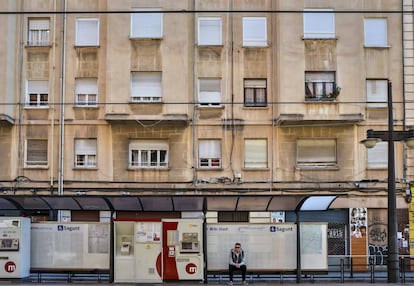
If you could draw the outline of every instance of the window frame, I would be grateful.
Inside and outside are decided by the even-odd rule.
[[[98,18],[77,18],[76,21],[76,29],[75,42],[75,46],[79,47],[84,46],[91,46],[89,47],[95,46],[99,46],[100,40],[100,19]],[[89,27],[92,31],[85,31],[83,26],[83,30],[82,28],[82,23],[86,23],[89,22],[91,23],[94,22],[97,24],[93,28]]]
[[[75,81],[75,106],[78,107],[96,107],[98,102],[98,83],[97,78],[76,78]],[[79,96],[85,97],[85,100],[80,100]],[[91,100],[94,96],[95,100]]]
[[[243,81],[244,106],[245,107],[267,107],[267,99],[268,95],[267,86],[267,78],[244,78]],[[248,90],[252,90],[253,92],[252,96],[253,96],[251,104],[247,99],[248,95]],[[261,90],[264,90],[264,101],[259,101],[260,94],[257,93]],[[258,83],[262,82],[262,84],[261,85]]]
[[[131,72],[131,84],[130,99],[132,103],[161,103],[163,94],[162,83],[162,72],[137,72],[133,71],[135,72]],[[149,95],[145,93],[149,91]]]
[[[133,13],[130,14],[130,39],[163,39],[163,13],[161,13],[162,9],[160,8],[133,8],[132,11]],[[153,20],[154,25],[148,25],[149,22],[148,19],[140,19],[141,15],[145,15],[145,17],[152,16],[152,17],[157,16],[157,18]],[[141,21],[145,22],[145,30],[138,28],[140,24],[138,23],[135,24],[136,21],[140,22]],[[146,11],[161,11],[159,12],[153,12],[155,13],[145,12]],[[144,13],[136,13],[141,11]],[[147,28],[150,27],[151,29]]]
[[[338,161],[338,155],[337,140],[330,138],[299,138],[296,142],[296,163],[299,168],[316,168],[337,167]],[[317,158],[311,156],[317,154],[321,157]],[[322,159],[324,155],[325,159]]]
[[[243,47],[268,47],[267,22],[267,17],[242,17],[242,31]],[[255,25],[262,25],[258,31],[258,27],[251,27],[252,23],[258,23],[258,21],[263,22]],[[260,38],[260,33],[257,32],[263,30]]]
[[[49,46],[50,44],[50,18],[34,18],[30,17],[29,19],[28,17],[27,36],[27,45],[30,46],[36,47],[41,46]],[[35,28],[32,26],[36,26]]]
[[[367,155],[366,159],[367,165],[367,169],[384,169],[384,170],[388,168],[388,142],[386,141],[380,141],[382,142],[377,142],[376,146],[373,148],[368,148],[367,151]]]
[[[222,18],[220,17],[199,17],[198,20],[198,45],[201,46],[221,46],[222,44]],[[218,25],[218,28],[214,25],[209,25],[207,26],[211,28],[208,28],[204,25],[202,25],[202,22],[211,23]],[[212,34],[215,36],[213,37],[207,37],[207,40],[206,38],[206,34]],[[213,23],[216,22],[218,23]]]
[[[222,148],[220,139],[198,139],[198,168],[203,169],[222,169]],[[202,151],[202,147],[210,147],[203,149]]]
[[[199,78],[198,81],[198,103],[200,107],[219,107],[221,106],[222,98],[222,79],[220,78]],[[209,91],[203,91],[202,89],[204,85],[209,85],[205,88],[208,89],[209,88],[213,90]],[[213,87],[216,88],[216,85],[218,85],[218,89],[214,90]],[[209,100],[210,98],[214,98],[214,100]]]
[[[79,169],[93,169],[97,168],[97,139],[93,138],[83,139],[85,138],[75,138],[74,145],[74,168]],[[85,162],[84,164],[80,164],[79,162]]]
[[[336,37],[335,26],[335,14],[333,9],[304,9],[303,18],[303,25],[304,39],[333,39]],[[323,27],[315,27],[321,25]]]
[[[249,169],[264,169],[268,168],[268,142],[267,138],[244,138],[244,168]]]
[[[364,46],[370,48],[370,47],[375,48],[388,48],[388,25],[387,18],[364,18]],[[379,23],[378,22],[382,25],[378,28]]]
[[[47,80],[27,80],[26,83],[26,100],[25,107],[28,108],[48,108],[49,106],[49,81]]]
[[[305,71],[305,101],[327,101],[335,99],[334,93],[335,93],[337,89],[336,78],[336,71]]]
[[[167,140],[134,139],[130,141],[129,145],[128,156],[128,169],[168,169],[169,165],[169,144]],[[155,161],[153,161],[153,157],[154,153],[156,156]]]
[[[388,104],[388,79],[366,79],[366,94],[367,108],[387,108]],[[374,85],[368,83],[374,83],[375,81],[376,85],[375,83],[375,88],[376,90],[379,86],[379,91],[375,93],[372,93],[372,92]],[[381,92],[380,88],[383,88],[383,93],[379,93]]]
[[[31,168],[35,168],[39,167],[43,168],[48,166],[48,141],[47,139],[35,138],[28,138],[25,142],[25,167]],[[36,142],[43,145],[44,146],[33,146],[29,143],[33,143]],[[32,157],[43,157],[43,160],[31,160]],[[40,147],[44,147],[46,149],[40,149]],[[33,149],[34,148],[36,150],[29,150],[29,148]],[[35,154],[31,153],[35,152]]]

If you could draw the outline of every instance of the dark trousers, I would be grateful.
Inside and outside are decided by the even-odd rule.
[[[240,265],[240,268],[236,268],[236,266],[229,264],[229,275],[230,281],[233,281],[233,277],[234,271],[241,271],[242,273],[242,280],[245,281],[246,273],[247,268],[246,265]]]

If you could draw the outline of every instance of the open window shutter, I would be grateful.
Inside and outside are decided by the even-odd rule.
[[[161,72],[136,72],[138,73],[133,73],[132,78],[132,96],[143,97],[162,97],[161,76]]]

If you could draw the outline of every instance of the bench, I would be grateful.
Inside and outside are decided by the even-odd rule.
[[[285,277],[289,276],[296,279],[296,270],[279,270],[259,269],[255,269],[251,270],[247,269],[246,276],[246,280],[250,282],[254,280],[254,278],[270,278],[274,279],[278,276],[281,283],[283,282]],[[223,278],[229,279],[228,269],[222,269],[218,270],[207,270],[207,281],[209,275],[219,279],[219,283],[223,282]],[[306,277],[310,278],[311,281],[314,281],[314,275],[327,275],[329,271],[315,271],[305,270],[307,271],[302,270],[301,273]],[[236,271],[234,275],[235,278],[241,277],[241,271]]]
[[[97,281],[100,282],[102,281],[102,277],[100,277],[104,274],[107,275],[111,274],[109,269],[92,269],[70,268],[31,268],[29,273],[36,274],[37,276],[37,282],[40,283],[42,282],[42,274],[62,274],[67,275],[67,282],[72,282],[72,278],[77,275],[96,275],[97,277]]]

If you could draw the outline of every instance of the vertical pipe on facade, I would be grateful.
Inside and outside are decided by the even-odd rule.
[[[24,50],[24,14],[20,14],[20,16],[15,17],[20,21],[19,25],[20,31],[19,56],[19,86],[18,109],[18,147],[17,145],[18,150],[17,155],[18,159],[17,166],[17,177],[21,176],[23,162],[22,161],[22,155],[24,151],[23,149],[22,134],[22,116],[24,100],[23,89],[24,84],[23,77],[23,72]],[[21,0],[20,5],[20,11],[24,13],[24,0]],[[12,15],[8,15],[9,18]]]
[[[56,65],[56,26],[57,4],[57,0],[53,2],[53,11],[55,12],[53,15],[53,22],[52,26],[53,30],[53,34],[52,39],[48,39],[52,42],[52,59],[53,73],[51,79],[51,90],[50,94],[53,95],[53,102],[56,103],[55,96],[55,87]],[[54,136],[55,130],[54,131],[55,125],[55,110],[56,106],[54,105],[51,110],[52,114],[51,116],[52,120],[51,121],[51,134],[50,138],[51,142],[50,144],[51,148],[50,152],[51,156],[50,165],[50,186],[53,193],[54,177],[54,165],[55,159],[54,161],[55,140]]]
[[[403,97],[402,95],[403,124],[403,130],[406,130],[406,91],[405,86],[406,78],[405,80],[406,75],[405,70],[406,67],[405,62],[405,28],[404,17],[406,10],[404,3],[404,0],[402,0],[401,3],[401,11],[403,11],[403,13],[401,17],[401,25],[402,29],[401,32],[402,40],[401,38],[402,45],[401,43],[402,55],[402,74],[403,80],[402,91]],[[403,179],[407,178],[407,170],[408,166],[407,159],[407,148],[405,144],[403,144]],[[414,0],[412,0],[410,7],[411,11],[410,11],[412,14],[413,10]],[[413,25],[413,23],[410,24]]]
[[[271,53],[271,68],[270,68],[272,76],[270,78],[271,94],[271,101],[272,99],[271,108],[271,136],[270,140],[271,144],[271,152],[270,175],[270,180],[269,189],[270,193],[273,189],[274,171],[274,153],[275,143],[274,145],[275,130],[274,117],[275,119],[274,103],[276,102],[274,88],[275,90],[275,83],[273,71],[274,71],[276,66],[274,63],[274,57],[275,49],[274,44],[276,37],[275,32],[273,28],[274,26],[273,21],[275,21],[275,17],[278,17],[278,14],[269,14],[271,18],[270,23],[270,33],[272,41],[272,48],[270,49]],[[271,5],[276,2],[271,1]],[[277,6],[276,9],[271,10],[277,10]]]
[[[234,4],[234,0],[230,1],[231,8],[230,6],[231,15],[230,13],[231,21],[230,30],[231,36],[231,52],[230,56],[231,64],[230,66],[231,70],[230,78],[231,82],[230,86],[231,90],[231,124],[231,136],[230,157],[229,155],[230,163],[229,161],[232,174],[233,179],[234,178],[233,157],[233,153],[235,145],[235,128],[234,107],[234,103],[235,105],[234,98],[234,18],[233,14]]]
[[[191,26],[192,31],[191,35],[192,35],[191,45],[192,61],[192,76],[193,80],[192,89],[192,102],[193,100],[192,109],[192,138],[192,150],[193,180],[193,184],[195,189],[197,189],[197,179],[198,181],[197,166],[198,166],[196,158],[197,158],[196,147],[195,140],[196,142],[196,112],[197,110],[196,105],[197,101],[196,88],[197,84],[196,67],[196,52],[195,54],[196,40],[195,33],[196,17],[195,13],[189,13],[192,17],[192,28]],[[195,11],[195,1],[197,0],[193,0],[189,3],[192,5],[191,10]]]
[[[64,177],[63,173],[64,153],[64,117],[65,105],[64,107],[65,99],[65,72],[66,64],[65,66],[66,58],[66,35],[65,31],[66,27],[66,0],[62,0],[62,11],[61,40],[60,59],[61,63],[60,80],[60,102],[59,107],[60,105],[59,124],[59,152],[58,159],[59,163],[58,172],[58,195],[63,195],[63,181]]]

